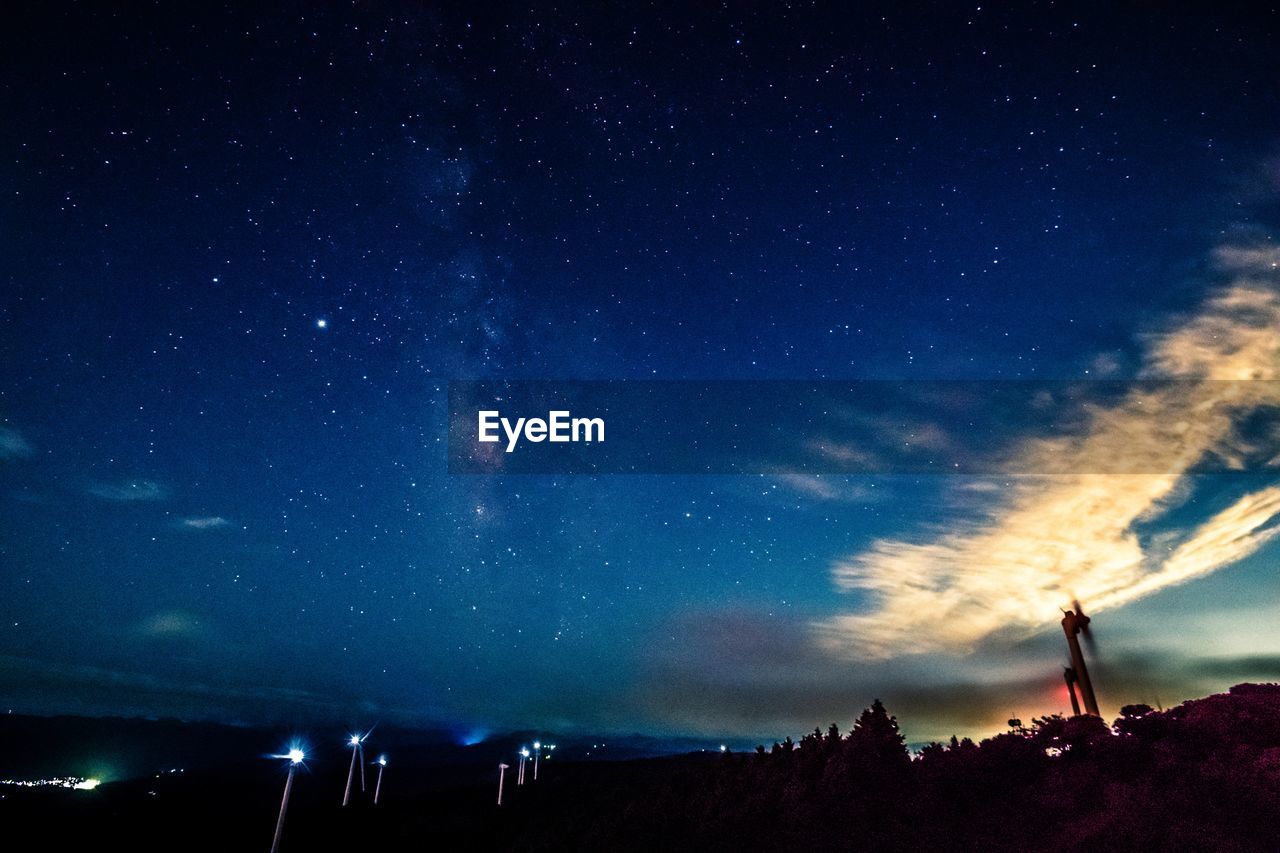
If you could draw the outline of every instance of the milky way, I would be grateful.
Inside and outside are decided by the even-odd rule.
[[[507,726],[782,736],[840,720],[882,695],[913,737],[980,732],[1009,717],[1063,710],[1054,608],[1073,595],[1098,597],[1114,667],[1098,677],[1102,702],[1175,700],[1265,671],[1279,648],[1272,478],[1161,483],[1138,492],[1102,487],[1086,526],[1051,558],[1035,546],[1084,492],[991,478],[902,475],[809,477],[789,470],[750,476],[455,475],[447,471],[446,383],[461,379],[1121,379],[1234,350],[1194,349],[1228,292],[1261,292],[1275,245],[1280,70],[1274,14],[1204,19],[1125,3],[1099,11],[1027,4],[1005,9],[671,4],[485,8],[404,4],[267,11],[255,5],[122,9],[49,3],[5,24],[0,324],[0,702],[19,711],[142,714],[233,720],[441,722],[467,731]],[[1118,426],[1060,440],[1104,443]]]

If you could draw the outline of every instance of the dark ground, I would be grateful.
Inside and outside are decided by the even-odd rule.
[[[496,772],[485,754],[423,738],[416,746],[402,742],[378,807],[363,799],[347,810],[338,807],[347,768],[340,748],[319,754],[296,779],[282,850],[603,850],[1273,850],[1280,849],[1280,686],[1276,685],[1244,685],[1164,712],[1129,705],[1111,727],[1094,717],[1038,719],[978,744],[963,740],[930,746],[912,760],[892,718],[878,703],[864,712],[847,736],[831,728],[759,753],[702,753],[654,759],[546,762],[537,785],[507,786],[507,805],[495,807]],[[9,838],[35,839],[16,849],[268,850],[284,779],[283,762],[259,759],[214,761],[209,754],[250,755],[258,740],[276,742],[280,733],[180,723],[7,719],[0,734],[21,753],[38,731],[48,744],[59,728],[104,736],[117,728],[134,749],[148,730],[157,754],[198,737],[203,767],[104,784],[94,792],[4,787],[0,822]]]

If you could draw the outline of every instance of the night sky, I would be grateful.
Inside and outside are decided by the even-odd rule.
[[[1079,596],[1096,615],[1103,713],[1135,700],[1167,705],[1242,681],[1280,678],[1277,435],[1249,444],[1206,411],[1242,416],[1280,404],[1269,386],[1225,400],[1204,383],[1142,393],[1067,438],[1082,462],[1176,437],[1127,425],[1133,409],[1169,413],[1192,453],[1254,453],[1241,475],[939,476],[458,474],[447,471],[447,382],[462,379],[1280,379],[1278,14],[1214,4],[1194,15],[1123,2],[1103,11],[1060,4],[431,4],[137,5],[44,3],[11,13],[0,39],[0,704],[19,712],[161,715],[240,722],[443,723],[472,738],[505,728],[776,738],[851,718],[881,696],[913,741],[1000,729],[1005,719],[1066,710],[1059,608]]]

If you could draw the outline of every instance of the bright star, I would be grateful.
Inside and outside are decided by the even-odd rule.
[[[322,318],[316,321],[316,325],[318,329],[323,329],[327,328],[327,320]]]

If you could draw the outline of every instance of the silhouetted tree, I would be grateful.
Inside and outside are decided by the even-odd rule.
[[[1235,851],[1280,849],[1280,685],[1246,685],[1162,712],[1143,705],[1124,706],[1113,727],[1098,717],[1043,716],[977,743],[965,737],[925,746],[913,760],[895,720],[878,700],[862,712],[844,739],[835,725],[806,734],[797,746],[790,738],[748,755],[727,754],[710,763],[705,758],[656,773],[654,783],[604,791],[588,786],[572,797],[557,793],[555,802],[574,802],[574,818],[590,825],[576,829],[541,818],[519,824],[529,833],[546,833],[516,847],[525,850],[571,849],[728,851],[977,849],[998,853],[1039,849],[1226,849]]]
[[[877,698],[871,706],[862,712],[847,739],[847,753],[851,756],[855,770],[880,771],[896,770],[909,764],[910,756],[896,719],[888,714],[881,701]]]

